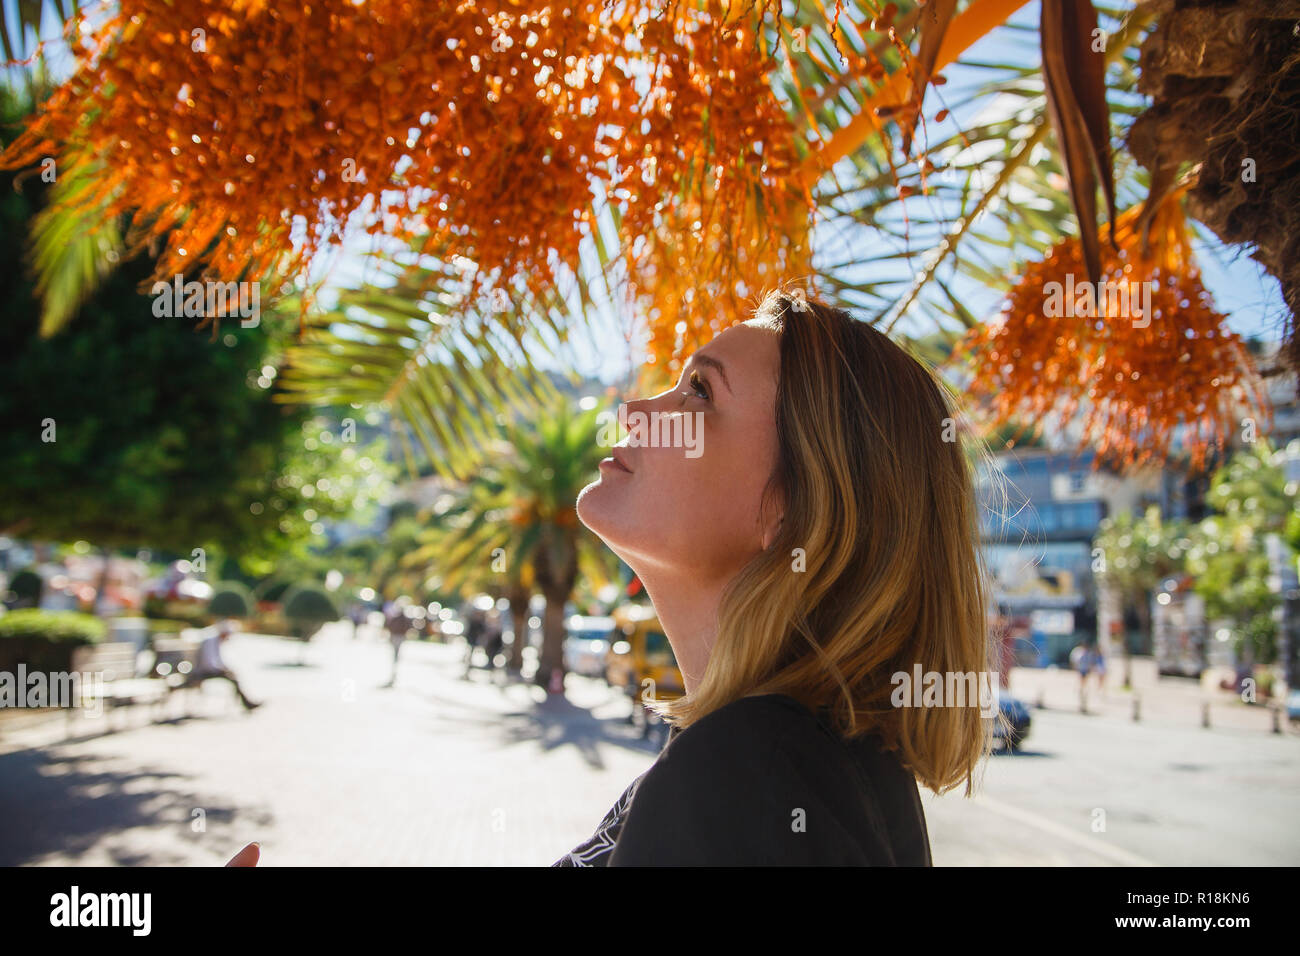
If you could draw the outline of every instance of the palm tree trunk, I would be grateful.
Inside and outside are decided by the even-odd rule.
[[[563,677],[563,647],[565,635],[564,608],[571,589],[556,589],[545,592],[546,604],[542,619],[543,623],[543,640],[538,670],[535,679],[536,683],[550,691],[556,671]]]
[[[1152,624],[1150,608],[1151,594],[1145,590],[1138,593],[1135,597],[1135,602],[1139,625],[1139,630],[1143,637],[1145,646],[1152,647]],[[1124,689],[1131,689],[1131,655],[1126,639],[1125,644],[1125,668]]]
[[[523,650],[527,642],[529,630],[528,621],[530,613],[530,592],[522,586],[517,588],[511,588],[507,596],[509,602],[514,631],[514,637],[508,669],[517,673],[523,669]]]

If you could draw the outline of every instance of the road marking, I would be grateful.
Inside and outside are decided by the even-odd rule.
[[[971,799],[977,804],[1006,817],[1050,833],[1099,855],[1107,857],[1121,865],[1140,867],[1153,867],[1159,865],[1138,855],[1089,837],[1046,817],[977,793]]]

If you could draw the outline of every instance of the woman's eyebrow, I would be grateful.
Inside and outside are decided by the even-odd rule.
[[[706,354],[698,353],[693,357],[695,362],[717,370],[728,390],[734,395],[733,391],[728,380],[725,367],[722,362]]]

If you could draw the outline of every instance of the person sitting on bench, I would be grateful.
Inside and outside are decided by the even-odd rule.
[[[229,670],[221,656],[220,646],[236,628],[232,620],[224,619],[205,631],[209,632],[199,646],[198,657],[195,669],[188,677],[185,686],[194,686],[213,678],[221,678],[230,681],[242,704],[248,712],[260,706],[261,702],[250,701],[243,692],[233,672]]]

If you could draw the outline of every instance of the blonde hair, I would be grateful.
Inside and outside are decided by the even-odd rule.
[[[921,673],[989,675],[992,654],[986,587],[971,467],[958,433],[955,403],[935,374],[880,331],[836,308],[777,290],[764,297],[753,317],[780,333],[780,371],[775,410],[779,449],[776,467],[764,494],[780,491],[786,507],[774,541],[730,582],[720,602],[717,633],[705,674],[693,692],[676,700],[655,702],[651,709],[681,728],[741,697],[779,693],[796,698],[814,711],[826,710],[844,737],[876,732],[925,787],[942,794],[965,779],[970,796],[974,768],[991,747],[991,733],[976,706],[892,706],[893,675]]]

